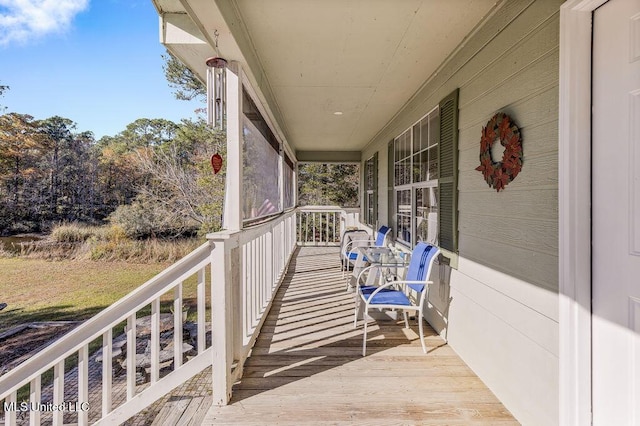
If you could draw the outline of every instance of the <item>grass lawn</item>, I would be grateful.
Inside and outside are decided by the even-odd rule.
[[[167,264],[135,264],[127,262],[56,261],[14,258],[0,258],[0,301],[9,304],[0,314],[0,332],[16,325],[39,321],[72,320],[83,320],[92,316],[142,284],[167,267]],[[186,287],[184,291],[186,297],[189,292]]]

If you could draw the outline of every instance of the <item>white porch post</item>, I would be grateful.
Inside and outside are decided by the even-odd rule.
[[[225,229],[236,231],[242,229],[243,215],[242,200],[243,166],[243,143],[242,102],[242,75],[240,63],[232,62],[228,66],[226,76],[227,108],[227,144],[226,189],[223,221]]]
[[[227,141],[226,188],[223,224],[227,231],[207,236],[215,244],[211,256],[211,291],[213,366],[213,405],[226,405],[230,400],[233,381],[232,368],[237,339],[242,336],[238,322],[241,309],[238,309],[241,261],[239,257],[238,234],[242,229],[243,219],[242,196],[243,168],[242,77],[240,63],[232,62],[228,65],[226,74],[227,110],[226,114],[227,124]]]
[[[235,340],[242,335],[235,324],[240,311],[239,306],[239,296],[237,291],[240,265],[238,245],[239,233],[233,231],[227,232],[223,231],[207,236],[214,246],[211,255],[211,304],[212,326],[212,388],[213,404],[219,406],[227,405],[230,399],[233,383],[233,370]]]

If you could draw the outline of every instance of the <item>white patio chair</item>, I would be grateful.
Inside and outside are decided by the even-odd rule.
[[[418,313],[419,334],[423,351],[426,354],[426,346],[423,331],[423,310],[424,302],[427,298],[429,286],[433,282],[428,280],[431,274],[432,266],[440,251],[436,246],[420,242],[414,248],[407,272],[404,280],[392,281],[378,286],[358,285],[357,290],[354,325],[357,324],[358,314],[362,312],[364,323],[363,350],[363,356],[366,355],[368,312],[372,309],[388,309],[402,311],[404,315],[405,327],[409,328],[407,312],[413,311]],[[417,293],[418,303],[413,303],[408,295],[408,291]],[[364,303],[364,309],[361,308]]]
[[[341,253],[343,277],[344,278],[346,272],[349,268],[350,264],[355,264],[359,254],[358,247],[367,247],[374,246],[383,247],[387,245],[389,241],[391,228],[382,225],[378,231],[377,231],[375,239],[371,238],[365,239],[353,239],[344,245]],[[365,263],[366,259],[364,259]]]

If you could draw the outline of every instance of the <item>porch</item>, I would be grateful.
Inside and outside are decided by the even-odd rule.
[[[167,424],[229,423],[256,424],[329,420],[339,422],[398,420],[411,422],[429,419],[448,422],[457,421],[516,422],[494,395],[431,328],[427,328],[428,355],[423,354],[415,328],[406,331],[400,324],[378,323],[371,327],[367,357],[361,357],[362,328],[353,328],[353,294],[346,292],[339,261],[339,238],[343,231],[359,223],[358,214],[341,209],[319,207],[293,210],[263,224],[238,232],[223,232],[209,235],[209,242],[6,375],[0,381],[0,397],[6,410],[0,418],[7,425],[88,423]],[[197,323],[186,323],[182,314],[183,288],[197,283]],[[172,298],[172,337],[166,337],[161,326],[161,299]],[[67,400],[86,404],[78,412],[49,411],[46,406],[62,406]],[[102,342],[101,364],[88,348],[96,340]],[[23,391],[28,390],[28,401],[42,406],[22,411]],[[186,329],[192,336],[193,350],[183,354]],[[141,324],[146,309],[151,309],[150,328]],[[139,374],[142,360],[149,358],[146,378]],[[115,372],[116,356],[122,349],[122,370]],[[125,333],[116,337],[114,331],[126,320]],[[170,351],[171,364],[163,365],[163,353]],[[70,369],[67,362],[77,358],[77,367]],[[165,347],[167,338],[173,342],[173,351]],[[45,377],[51,372],[52,382]]]
[[[361,357],[362,327],[353,328],[353,293],[346,293],[338,259],[338,247],[299,247],[294,254],[284,279],[245,366],[242,378],[235,384],[229,405],[209,408],[211,387],[210,370],[204,372],[132,420],[131,424],[163,424],[166,420],[178,424],[238,424],[244,425],[322,423],[342,424],[439,423],[457,423],[518,424],[512,416],[490,391],[431,327],[426,327],[428,354],[424,355],[420,347],[415,320],[410,330],[405,330],[401,324],[378,322],[372,327],[367,356]],[[189,390],[203,384],[198,392]]]

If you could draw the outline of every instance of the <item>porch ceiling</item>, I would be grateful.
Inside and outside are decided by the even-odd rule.
[[[198,57],[204,51],[212,51],[215,29],[219,32],[218,54],[229,60],[238,60],[249,70],[252,79],[261,89],[272,114],[290,145],[298,151],[307,150],[360,150],[381,130],[495,5],[497,0],[402,0],[398,1],[384,0],[232,0],[226,3],[200,0],[153,0],[160,12],[187,13],[201,33],[194,35],[210,46],[174,43],[165,37],[164,42],[202,76],[204,57]]]

